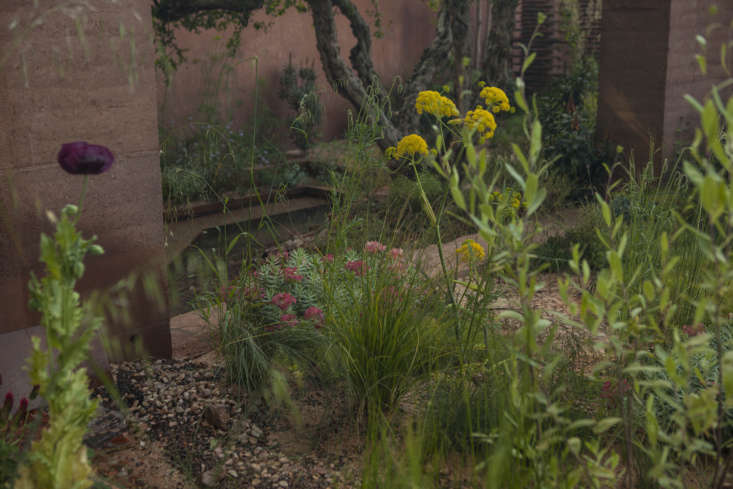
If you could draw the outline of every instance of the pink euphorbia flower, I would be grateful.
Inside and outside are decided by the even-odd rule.
[[[283,314],[280,318],[281,323],[280,324],[281,327],[293,327],[295,326],[299,323],[295,314]]]
[[[284,267],[283,270],[284,276],[286,280],[291,280],[297,282],[299,282],[303,280],[303,276],[298,274],[297,273],[297,268],[295,267]]]
[[[296,298],[290,294],[286,292],[281,292],[274,295],[271,300],[271,303],[277,306],[283,310],[285,310],[291,305],[296,303]]]
[[[401,258],[403,254],[403,249],[401,248],[392,248],[389,253],[391,258],[397,260]]]
[[[375,253],[382,252],[386,250],[386,246],[377,241],[367,241],[364,246],[364,250],[368,253]]]
[[[324,320],[324,315],[323,311],[319,308],[315,306],[311,306],[306,309],[304,315],[304,319],[313,321],[316,328],[320,328]]]
[[[361,260],[353,260],[355,261],[350,261],[345,264],[345,269],[355,273],[355,275],[360,276],[367,270],[367,265]]]
[[[329,253],[329,254],[324,255],[322,258],[323,262],[328,263],[333,263],[334,261],[334,255]]]

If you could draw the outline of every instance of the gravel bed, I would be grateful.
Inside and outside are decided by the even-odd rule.
[[[281,449],[277,440],[270,436],[277,419],[267,415],[268,409],[263,401],[238,397],[220,381],[222,374],[219,368],[188,361],[157,360],[151,363],[129,362],[111,366],[112,379],[129,410],[128,417],[123,416],[104,388],[98,388],[96,392],[102,399],[101,413],[92,426],[85,442],[94,449],[123,435],[128,430],[137,430],[137,439],[162,443],[168,458],[194,477],[201,487],[232,488],[252,487],[262,489],[357,487],[359,482],[343,476],[344,468],[352,461],[345,457],[314,453],[287,456]],[[140,441],[141,448],[145,446],[145,441]]]

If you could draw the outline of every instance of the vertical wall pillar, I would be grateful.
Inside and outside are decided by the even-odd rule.
[[[153,43],[149,0],[93,1],[94,10],[81,10],[75,20],[56,3],[40,2],[35,10],[26,0],[3,0],[0,10],[0,99],[0,118],[0,190],[0,370],[6,383],[21,385],[25,376],[21,369],[29,352],[31,334],[39,334],[39,316],[28,309],[28,280],[31,271],[40,272],[38,257],[40,233],[53,231],[45,215],[47,209],[57,214],[65,204],[78,202],[84,178],[62,172],[55,159],[62,143],[81,140],[110,147],[117,161],[108,173],[91,176],[79,227],[86,237],[96,234],[106,252],[103,256],[86,258],[87,269],[79,288],[85,295],[94,290],[103,292],[134,270],[161,271],[164,264],[162,211]],[[141,340],[145,350],[156,356],[171,356],[171,343],[166,305],[152,300],[139,285],[129,293],[127,305],[120,302],[122,315],[111,316],[105,321],[109,331],[124,347],[133,339]],[[35,18],[42,18],[43,23],[24,31]]]
[[[731,38],[730,22],[733,18],[733,3],[713,0],[604,0],[602,19],[598,136],[600,140],[623,145],[629,154],[633,151],[637,163],[647,163],[651,141],[657,151],[654,161],[661,162],[662,157],[672,157],[677,149],[689,143],[699,119],[695,111],[683,98],[687,93],[702,99],[713,85],[726,78],[720,66],[720,44]],[[700,74],[695,58],[700,49],[695,40],[697,33],[708,36],[710,72],[705,76]],[[719,28],[708,34],[706,29],[715,23],[721,24]],[[713,16],[709,9],[716,4],[719,12]]]

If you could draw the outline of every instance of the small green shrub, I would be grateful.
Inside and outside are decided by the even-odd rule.
[[[312,146],[314,138],[322,119],[323,108],[315,86],[316,76],[313,66],[300,68],[297,72],[292,63],[292,56],[288,64],[283,70],[280,80],[280,88],[279,95],[282,100],[286,101],[291,108],[296,114],[290,125],[291,135],[297,147],[301,149],[306,149]]]
[[[245,269],[238,278],[230,284],[225,284],[217,291],[210,292],[199,297],[205,320],[218,323],[219,339],[228,380],[250,391],[254,391],[266,386],[279,355],[313,367],[315,352],[323,342],[323,335],[318,331],[323,325],[323,311],[318,306],[323,304],[322,276],[324,272],[324,265],[319,257],[299,249],[292,252],[270,257],[256,270]]]
[[[538,99],[538,108],[543,129],[543,140],[544,154],[548,161],[553,161],[552,170],[568,178],[574,184],[569,197],[573,200],[581,200],[588,197],[604,183],[607,176],[603,163],[610,164],[612,155],[607,147],[598,144],[595,139],[595,130],[598,84],[598,66],[593,58],[588,57],[568,74],[556,80]]]

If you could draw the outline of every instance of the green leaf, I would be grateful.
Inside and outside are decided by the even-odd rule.
[[[526,211],[526,215],[529,216],[533,214],[542,204],[547,196],[547,192],[545,188],[540,188],[537,193],[536,197],[529,205]]]
[[[529,160],[531,164],[531,168],[534,168],[534,166],[538,160],[542,147],[542,126],[539,120],[535,119],[533,123],[531,131]]]
[[[456,204],[461,210],[466,211],[466,206],[465,199],[459,187],[459,178],[457,170],[455,168],[451,176],[451,181],[450,188],[451,194]]]
[[[694,107],[698,112],[702,112],[703,110],[703,106],[692,96],[688,94],[686,94],[685,96],[684,94],[684,99]]]
[[[536,196],[538,188],[538,176],[534,173],[530,173],[527,177],[524,192],[524,197],[527,202],[533,202]]]
[[[622,419],[618,417],[611,417],[600,420],[594,428],[594,433],[599,434],[603,433],[607,431],[614,426],[620,423]]]
[[[696,59],[703,75],[707,74],[707,65],[705,56],[703,55],[698,54],[697,56],[696,54]]]
[[[598,193],[595,196],[601,208],[602,216],[607,227],[610,227],[612,219],[610,208],[606,202],[602,198]]]
[[[703,131],[708,141],[719,138],[719,124],[718,113],[712,100],[708,99],[703,108],[701,119]]]
[[[652,301],[654,299],[655,295],[655,290],[653,285],[649,280],[645,280],[643,284],[643,288],[644,294],[646,298],[648,301]]]
[[[532,52],[528,57],[526,57],[523,63],[522,67],[521,72],[525,72],[530,66],[532,64],[536,57],[536,52]]]
[[[529,108],[522,91],[518,90],[516,90],[514,94],[515,103],[526,113],[530,112],[529,111]],[[516,79],[521,81],[521,78]]]
[[[524,180],[517,172],[510,163],[506,163],[505,166],[507,170],[510,174],[518,183],[523,191],[525,190],[526,184]]]
[[[514,153],[517,157],[522,165],[524,169],[524,171],[528,173],[530,170],[529,163],[527,159],[518,145],[514,143],[512,143],[512,148]]]

